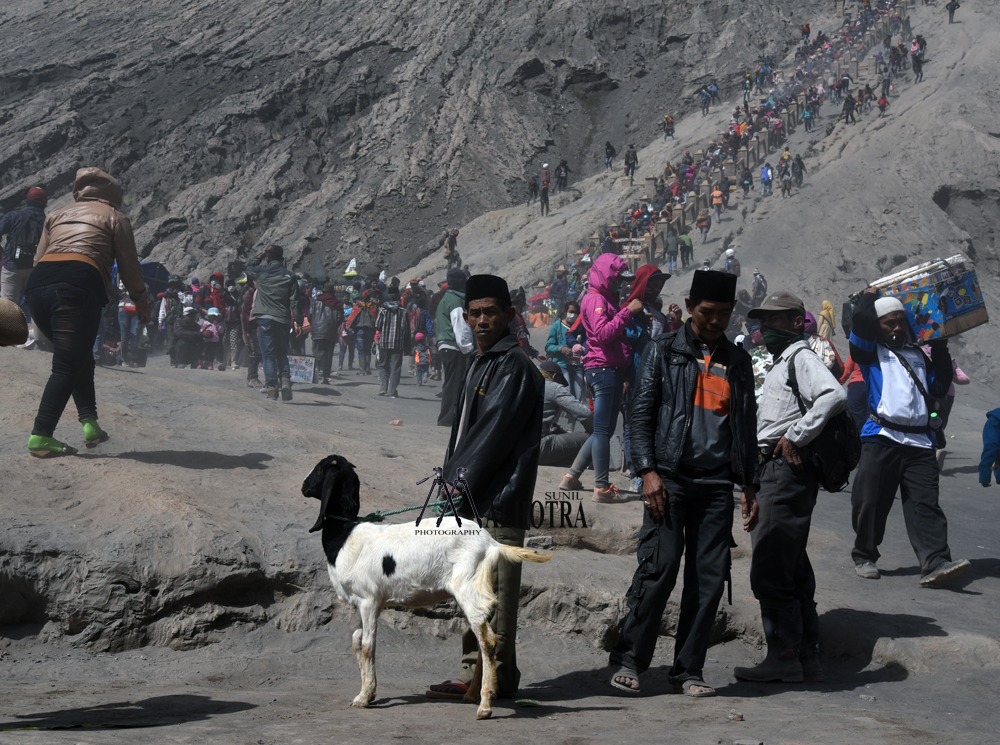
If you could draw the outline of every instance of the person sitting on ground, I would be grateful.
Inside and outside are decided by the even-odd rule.
[[[584,453],[583,448],[593,428],[592,412],[587,404],[580,401],[570,390],[561,368],[554,360],[547,360],[539,368],[545,380],[544,401],[542,423],[542,435],[539,454],[539,465],[563,467],[577,466],[581,472],[590,466],[590,450]],[[585,431],[580,432],[568,431],[559,423],[560,417],[567,417],[570,428],[580,421]],[[584,458],[576,464],[582,452]]]

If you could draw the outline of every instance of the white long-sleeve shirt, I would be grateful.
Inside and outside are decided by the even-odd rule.
[[[758,413],[758,447],[762,449],[771,448],[784,436],[796,446],[805,446],[818,436],[831,417],[847,408],[847,393],[805,341],[798,341],[786,348],[775,360],[764,381]],[[799,348],[803,350],[794,360],[798,389],[807,410],[803,415],[788,382],[788,361]]]

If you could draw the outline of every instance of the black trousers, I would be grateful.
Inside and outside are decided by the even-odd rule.
[[[94,378],[95,363],[93,350],[103,311],[100,299],[85,290],[66,284],[53,284],[32,289],[27,296],[27,303],[34,325],[52,344],[54,348],[50,376],[42,395],[32,434],[51,437],[71,396],[76,404],[79,421],[97,418]]]
[[[465,357],[461,351],[444,348],[439,351],[443,374],[441,406],[438,422],[439,426],[452,426],[455,418],[457,405],[466,369]]]
[[[759,521],[751,536],[753,550],[750,574],[751,588],[762,609],[762,614],[787,612],[790,617],[802,615],[802,633],[798,634],[798,623],[794,623],[795,637],[804,636],[810,644],[818,643],[818,617],[814,598],[816,586],[815,575],[806,551],[812,516],[818,493],[818,482],[809,472],[794,473],[783,457],[766,462],[760,469],[760,488],[757,494],[759,509]],[[791,639],[792,646],[798,646],[799,638]]]
[[[884,537],[885,526],[898,488],[900,493],[904,519],[911,544],[920,563],[923,577],[951,558],[947,540],[947,520],[939,504],[939,470],[934,449],[909,446],[894,447],[875,442],[863,442],[860,463],[855,473],[852,491],[852,523],[857,537],[852,555],[856,565],[866,561],[876,562],[880,556],[878,548]]]
[[[336,338],[325,338],[319,339],[313,338],[313,349],[320,372],[321,380],[325,380],[329,378],[333,359],[334,349],[337,342]]]
[[[172,364],[183,366],[189,365],[194,368],[203,357],[204,353],[204,342],[202,338],[198,337],[175,337],[173,345],[170,350],[170,359]]]
[[[638,567],[626,597],[629,610],[619,638],[610,655],[610,664],[628,666],[640,674],[649,668],[667,601],[675,585],[681,560],[685,556],[684,584],[674,647],[674,660],[670,675],[672,683],[701,678],[711,632],[722,595],[730,558],[733,518],[732,484],[717,485],[665,482],[669,497],[669,515],[657,523],[645,510],[637,551]]]

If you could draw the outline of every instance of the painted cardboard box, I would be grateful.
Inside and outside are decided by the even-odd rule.
[[[989,318],[975,271],[963,256],[957,255],[946,259],[936,259],[882,278],[871,284],[881,289],[884,295],[897,297],[903,304],[913,331],[919,341],[948,338],[988,322]]]
[[[290,374],[290,380],[295,383],[299,383],[312,384],[317,382],[316,378],[317,374],[316,358],[312,356],[302,356],[288,355]]]

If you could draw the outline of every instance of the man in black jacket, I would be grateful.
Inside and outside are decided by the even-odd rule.
[[[748,497],[744,510],[745,527],[756,520],[754,494],[757,486],[756,409],[751,359],[747,353],[724,336],[735,304],[736,276],[709,270],[695,272],[686,305],[691,318],[682,328],[653,340],[644,351],[637,375],[629,417],[631,453],[637,471],[643,480],[644,518],[637,549],[638,567],[627,595],[628,613],[619,639],[610,656],[612,686],[631,693],[639,692],[639,674],[649,669],[665,605],[675,583],[682,555],[688,555],[670,680],[676,690],[698,698],[716,693],[703,679],[703,665],[729,565],[732,536],[734,483],[742,485]]]
[[[543,377],[521,349],[517,337],[507,329],[515,314],[506,281],[493,275],[473,275],[466,284],[465,318],[472,330],[477,349],[466,372],[446,455],[443,477],[454,484],[458,468],[465,468],[469,490],[459,511],[463,517],[473,517],[467,500],[471,498],[491,535],[501,544],[522,546],[529,521],[538,463],[544,396]],[[505,697],[516,693],[520,675],[516,663],[515,646],[521,565],[502,560],[493,574],[498,604],[490,623],[497,636],[496,663],[498,694]],[[479,652],[478,643],[470,628],[463,636],[463,673],[457,678],[429,688],[428,697],[460,700],[470,686]]]

